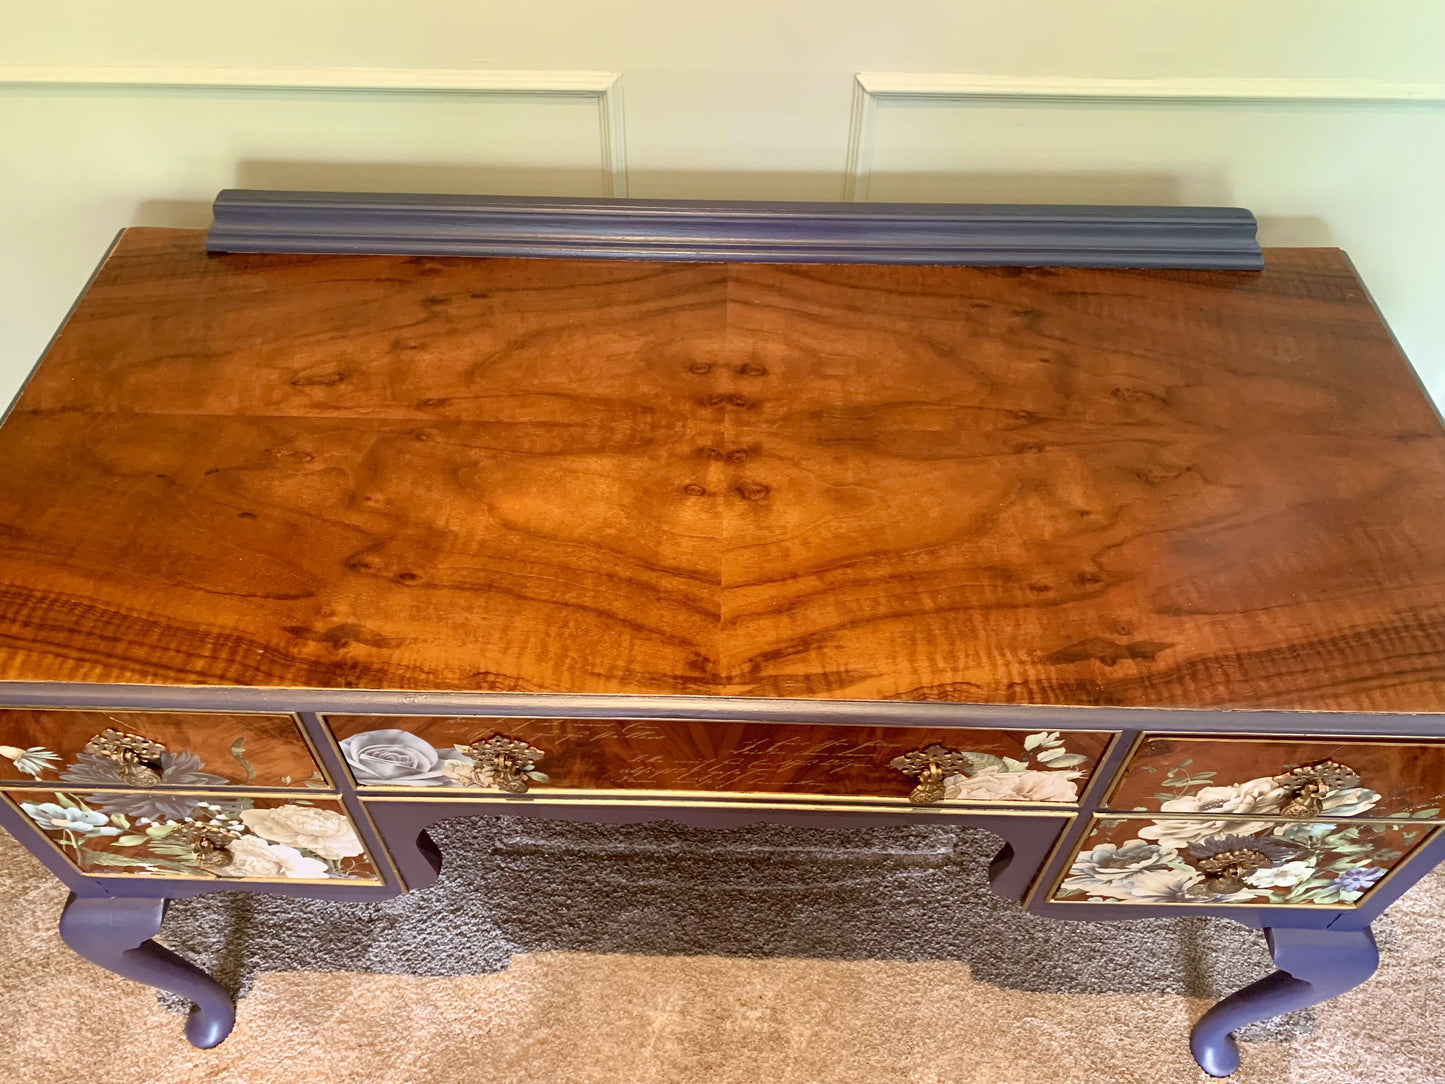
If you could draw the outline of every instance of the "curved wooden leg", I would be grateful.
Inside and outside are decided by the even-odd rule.
[[[236,1012],[231,997],[218,983],[170,950],[150,940],[159,930],[166,903],[165,899],[103,898],[81,898],[71,894],[61,914],[58,927],[63,941],[79,955],[114,973],[189,998],[194,1004],[186,1025],[186,1037],[195,1047],[208,1048],[218,1045],[232,1031]]]
[[[436,799],[423,801],[415,806],[399,803],[379,803],[371,808],[373,822],[409,891],[427,887],[438,879],[442,866],[441,851],[425,830],[437,817]]]
[[[1191,1034],[1191,1052],[1202,1069],[1214,1077],[1228,1076],[1238,1068],[1240,1059],[1237,1045],[1230,1033],[1242,1026],[1328,1000],[1364,982],[1375,972],[1379,955],[1369,927],[1359,930],[1340,931],[1268,928],[1264,931],[1277,971],[1220,1001],[1197,1022]]]
[[[996,822],[988,825],[988,830],[1006,836],[1005,845],[990,862],[989,873],[990,888],[998,895],[1016,902],[1022,899],[1034,877],[1041,869],[1059,834],[1063,829],[1062,822],[1017,818],[1001,826]]]

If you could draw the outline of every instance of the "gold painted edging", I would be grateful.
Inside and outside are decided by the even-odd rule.
[[[528,792],[524,798],[481,787],[463,786],[411,787],[366,785],[356,788],[361,798],[414,796],[419,800],[444,800],[453,795],[474,799],[503,802],[544,801],[552,797],[569,801],[618,800],[637,798],[683,801],[696,798],[721,801],[745,802],[754,798],[764,801],[783,801],[794,799],[819,803],[846,802],[884,809],[899,807],[925,811],[967,808],[977,810],[1009,808],[1057,812],[1062,815],[1076,815],[1081,810],[1078,804],[1035,802],[987,803],[964,803],[945,801],[914,807],[905,796],[801,794],[786,792],[740,791],[676,791],[652,789],[605,789],[546,787]]]
[[[1094,906],[1227,908],[1240,907],[1259,909],[1304,909],[1350,911],[1357,909],[1378,889],[1389,882],[1396,874],[1411,864],[1411,858],[1445,828],[1431,820],[1404,821],[1381,818],[1343,818],[1295,820],[1290,823],[1381,824],[1399,827],[1403,824],[1416,824],[1425,830],[1421,839],[1407,850],[1396,863],[1355,902],[1341,904],[1297,903],[1251,902],[1247,901],[1186,903],[1173,901],[1132,901],[1113,899],[1100,900],[1058,899],[1055,894],[1072,867],[1072,859],[1063,865],[1040,902],[1059,906],[1082,905]],[[1131,816],[1110,812],[1096,813],[1090,817],[1089,826],[1079,838],[1074,857],[1097,829],[1095,824],[1101,820],[1218,820],[1227,819],[1216,816],[1165,814],[1158,816],[1137,813]],[[1231,819],[1253,820],[1262,818],[1244,817]],[[1034,902],[1032,892],[1026,903]]]
[[[628,807],[665,810],[701,809],[782,811],[795,810],[812,812],[883,813],[924,815],[1016,817],[1070,820],[1075,815],[1072,810],[1063,809],[1053,812],[1042,809],[1004,809],[970,806],[914,806],[902,800],[891,806],[837,803],[771,801],[751,802],[730,798],[716,799],[712,798],[694,799],[661,796],[660,792],[647,792],[624,798],[608,798],[582,802],[583,805],[602,807]],[[490,797],[484,792],[474,792],[470,796],[453,798],[448,804],[471,804],[479,807],[509,804],[513,809],[527,801],[502,796]],[[394,793],[361,796],[363,803],[437,802],[437,799],[426,799]]]
[[[177,873],[155,874],[112,872],[96,872],[85,869],[20,807],[7,788],[0,788],[0,801],[4,801],[26,825],[27,830],[37,837],[81,876],[91,878],[141,879],[147,881],[197,881],[238,884],[269,884],[387,886],[379,865],[369,848],[364,852],[377,872],[377,877],[359,878],[228,878],[217,875],[192,875]],[[221,797],[215,790],[176,789],[163,792],[170,795],[195,795],[207,797]],[[339,796],[326,796],[338,805],[349,821],[353,819]],[[124,791],[115,790],[107,793],[146,793],[142,791]],[[67,788],[51,788],[53,793],[68,792]],[[255,796],[254,788],[252,793],[239,795],[243,797]],[[272,797],[277,792],[272,792],[265,797]],[[24,841],[16,837],[24,847]]]
[[[1415,738],[1395,738],[1344,733],[1331,735],[1262,733],[1256,734],[1224,733],[1204,731],[1180,733],[1153,731],[1140,731],[1099,804],[1099,808],[1114,811],[1113,800],[1134,762],[1140,748],[1147,740],[1158,738],[1180,742],[1214,742],[1253,743],[1283,741],[1381,745],[1445,747],[1445,739]],[[1415,822],[1430,824],[1445,823],[1445,815],[1435,818],[1421,819]],[[1138,815],[1156,812],[1166,816],[1173,815],[1165,811],[1118,810]],[[1269,815],[1261,815],[1257,818],[1251,815],[1248,819],[1268,819]],[[1397,819],[1409,821],[1414,818],[1402,817]]]
[[[171,714],[198,716],[250,716],[260,718],[289,718],[301,737],[315,769],[327,784],[327,791],[339,793],[337,782],[331,777],[301,719],[300,712],[279,710],[267,711],[244,710],[228,711],[197,709],[163,708],[124,708],[90,707],[86,708],[18,706],[0,704],[0,712],[15,711],[69,712],[79,714],[106,713],[140,715]],[[0,779],[0,786],[45,787],[49,784],[41,780],[18,780]],[[145,791],[151,788],[133,788],[102,786],[87,786],[87,791],[104,792],[120,790],[129,791]],[[253,788],[289,792],[320,789],[293,784],[272,788]],[[229,788],[239,784],[223,784]]]
[[[593,795],[609,798],[621,798],[640,794],[685,797],[698,796],[737,799],[752,796],[770,800],[800,797],[816,801],[838,800],[856,802],[907,802],[906,796],[848,795],[798,795],[788,792],[637,789],[546,787],[528,794],[531,799],[554,794],[571,798]],[[332,728],[331,717],[386,719],[399,717],[393,712],[314,712],[324,733],[359,796],[375,795],[435,793],[497,794],[487,788],[468,786],[409,787],[358,783]],[[572,717],[542,714],[525,716],[459,715],[443,714],[407,716],[419,720],[448,719],[490,721],[498,724],[508,721],[555,720],[574,721]],[[1085,789],[1096,781],[1098,766],[1105,762],[1124,732],[1116,730],[1081,730],[1069,732],[1097,734],[1108,739],[1103,749],[1090,763]],[[578,722],[666,723],[713,722],[684,716],[664,718],[634,717],[621,714],[603,719],[576,717]],[[1081,800],[1071,803],[1031,802],[1005,803],[1011,807],[1077,813],[1082,807]],[[1030,732],[1036,728],[993,726],[951,728],[965,734],[970,730],[990,730],[1006,732]],[[905,732],[920,729],[943,729],[901,724],[882,723],[877,727]],[[809,726],[818,724],[781,722],[776,726]],[[975,808],[995,808],[981,803]],[[930,805],[924,808],[938,809],[941,805]],[[510,796],[496,795],[500,799],[509,800]]]

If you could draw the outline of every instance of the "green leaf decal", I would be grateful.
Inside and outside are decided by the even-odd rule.
[[[241,736],[230,747],[230,754],[244,770],[246,774],[246,781],[249,782],[254,779],[256,773],[251,764],[244,758],[245,746],[245,737]]]
[[[102,851],[87,852],[87,863],[95,865],[130,866],[150,866],[192,875],[197,871],[197,867],[188,866],[160,858],[145,858]]]
[[[116,846],[124,847],[140,845],[148,842],[148,837],[144,835],[128,834],[130,835],[122,835],[115,839],[114,844]]]
[[[1000,758],[989,754],[965,751],[960,754],[968,764],[970,772],[975,773],[991,767],[1000,771],[1004,771],[1004,761]]]
[[[1048,758],[1042,755],[1038,758],[1050,768],[1063,768],[1085,763],[1088,758],[1080,754],[1064,753],[1064,754]]]

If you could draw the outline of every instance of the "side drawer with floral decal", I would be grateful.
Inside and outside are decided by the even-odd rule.
[[[149,788],[159,786],[201,788],[228,785],[332,789],[295,716],[282,714],[0,708],[0,780],[33,784]]]
[[[1435,824],[1376,820],[1301,821],[1187,817],[1140,818],[1099,815],[1081,840],[1070,864],[1048,897],[1052,902],[1214,905],[1353,907],[1441,829]]]
[[[362,884],[383,883],[376,866],[340,801],[320,796],[292,797],[235,792],[189,793],[173,790],[148,792],[83,792],[28,788],[4,791],[4,799],[17,808],[31,824],[81,871],[90,876],[122,876],[249,881],[343,881]]]
[[[1119,812],[1153,811],[1184,814],[1274,815],[1293,818],[1351,817],[1440,820],[1445,803],[1445,742],[1350,739],[1191,737],[1155,734],[1142,737],[1103,805]]]
[[[890,727],[678,720],[330,715],[326,720],[359,787],[491,791],[504,793],[668,793],[772,795],[901,800],[917,805],[958,804],[1072,805],[1115,735],[1107,732]]]

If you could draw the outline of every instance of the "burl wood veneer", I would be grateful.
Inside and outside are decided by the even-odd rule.
[[[609,693],[676,693],[1041,704],[1441,711],[1445,696],[1445,446],[1440,425],[1342,253],[1332,250],[1271,250],[1264,273],[704,264],[386,257],[205,256],[199,230],[126,230],[0,433],[0,680]]]

